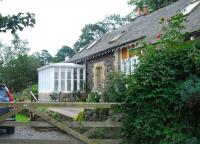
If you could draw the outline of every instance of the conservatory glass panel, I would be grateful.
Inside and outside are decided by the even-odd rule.
[[[65,91],[65,80],[61,80],[61,91]]]
[[[83,69],[80,69],[80,90],[83,90],[84,89],[84,85],[83,74]]]
[[[71,91],[71,69],[67,69],[67,91]]]
[[[56,68],[54,70],[54,90],[57,91],[59,90],[59,70],[60,69]]]
[[[61,91],[65,91],[65,69],[61,69]]]
[[[77,70],[78,69],[74,68],[74,91],[77,91]]]

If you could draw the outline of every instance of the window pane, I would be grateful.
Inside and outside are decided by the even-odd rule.
[[[77,80],[74,80],[74,91],[77,91]]]
[[[83,69],[80,69],[80,79],[83,79]]]
[[[61,69],[61,79],[65,79],[65,69]]]
[[[55,79],[54,84],[55,91],[58,91],[58,80],[56,80]]]
[[[67,69],[67,79],[71,79],[71,69]]]
[[[67,80],[67,91],[71,91],[71,80]]]
[[[75,67],[74,72],[74,79],[77,79],[77,69]]]
[[[65,80],[61,80],[61,91],[64,91],[65,89]]]
[[[55,68],[54,74],[54,78],[57,79],[59,78],[59,69],[57,68]]]
[[[80,80],[80,90],[84,90],[84,81],[82,80]]]

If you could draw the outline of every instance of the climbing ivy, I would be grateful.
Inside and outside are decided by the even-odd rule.
[[[183,90],[184,84],[193,74],[198,78],[200,77],[200,42],[193,43],[189,42],[184,42],[182,33],[181,32],[184,27],[183,23],[185,19],[182,14],[178,13],[169,20],[162,18],[161,23],[164,26],[161,38],[156,45],[152,45],[146,44],[144,48],[144,52],[139,65],[132,76],[130,76],[128,80],[126,93],[121,100],[123,100],[123,105],[117,109],[123,113],[122,124],[123,122],[122,135],[125,144],[130,144],[134,143],[143,144],[185,144],[198,143],[198,139],[200,136],[200,124],[197,123],[200,119],[197,115],[200,115],[200,110],[188,108],[182,100],[181,94]]]

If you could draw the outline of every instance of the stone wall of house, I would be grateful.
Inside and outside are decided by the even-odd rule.
[[[114,65],[115,57],[113,52],[111,53],[110,53],[106,55],[95,58],[87,61],[86,76],[87,74],[86,78],[87,76],[87,84],[89,89],[92,90],[93,90],[94,86],[94,74],[93,70],[96,63],[100,63],[103,62],[104,64],[105,69],[104,70],[104,74],[105,80],[104,80],[105,82],[108,76],[110,71],[114,70]]]

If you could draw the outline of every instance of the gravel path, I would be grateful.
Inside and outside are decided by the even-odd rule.
[[[0,129],[0,139],[47,139],[51,140],[59,139],[63,140],[74,139],[75,143],[78,144],[83,144],[71,136],[67,135],[67,134],[55,129],[37,129],[39,128],[35,129],[30,127],[22,126],[18,126],[20,127],[16,127],[15,132],[14,134],[10,135],[6,134],[6,131],[4,129]]]

